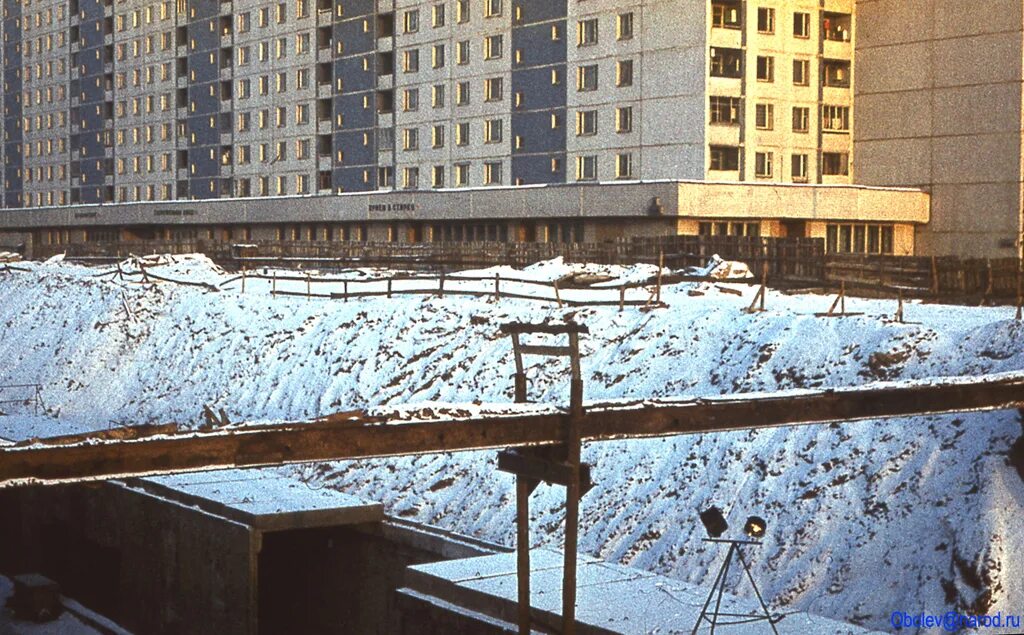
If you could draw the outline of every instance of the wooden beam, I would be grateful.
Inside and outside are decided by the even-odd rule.
[[[569,431],[569,413],[553,408],[549,413],[411,422],[391,421],[377,417],[347,417],[342,420],[262,426],[256,425],[127,439],[98,438],[61,443],[57,438],[47,443],[0,447],[0,486],[30,483],[54,483],[241,467],[554,444],[565,442]],[[929,384],[867,386],[851,389],[727,397],[680,402],[645,402],[589,405],[579,424],[582,441],[675,435],[902,416],[1024,408],[1024,375],[962,378]]]

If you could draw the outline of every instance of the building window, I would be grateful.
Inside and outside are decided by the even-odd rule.
[[[739,148],[727,146],[710,146],[710,170],[715,171],[739,171]]]
[[[578,66],[577,73],[577,90],[580,92],[593,91],[597,89],[598,75],[598,68],[597,64]]]
[[[763,82],[774,82],[774,58],[770,56],[757,56],[757,80]]]
[[[415,88],[404,89],[403,96],[403,109],[408,112],[418,110],[418,99],[419,91]]]
[[[792,124],[793,132],[805,133],[809,131],[809,107],[794,107],[793,109]]]
[[[445,4],[441,3],[433,5],[432,10],[432,26],[436,28],[445,26],[446,22]]]
[[[458,163],[454,165],[454,175],[455,185],[458,187],[466,186],[469,184],[470,174],[470,163]]]
[[[456,146],[465,146],[469,144],[470,130],[470,126],[469,122],[461,122],[456,125]]]
[[[710,54],[710,73],[712,77],[739,78],[742,76],[742,62],[743,54],[740,49],[735,49],[719,47],[711,47]]]
[[[823,74],[822,81],[826,87],[850,88],[850,62],[839,60],[825,60],[822,69]]]
[[[632,86],[633,82],[633,60],[621,60],[617,62],[616,69],[616,85],[619,87],[623,87]]]
[[[590,19],[582,20],[578,21],[577,38],[577,42],[578,46],[584,46],[596,44],[598,41],[598,21],[595,17]]]
[[[826,225],[826,252],[831,253],[851,253],[892,255],[894,251],[894,225],[862,224],[830,224]]]
[[[739,123],[740,111],[740,97],[716,96],[710,96],[710,123],[714,124],[735,125]]]
[[[705,221],[698,224],[698,235],[705,236],[741,236],[756,237],[760,236],[760,223],[754,222],[730,221],[723,221],[709,222]]]
[[[758,10],[758,32],[764,34],[774,34],[775,30],[775,8],[759,7]]]
[[[804,86],[809,85],[809,61],[806,60],[797,59],[793,61],[793,85]]]
[[[502,0],[485,0],[485,17],[494,17],[502,15]]]
[[[443,124],[439,124],[432,127],[431,139],[432,147],[435,148],[443,148],[445,141],[445,127]]]
[[[407,128],[403,130],[403,150],[407,151],[418,150],[418,128]]]
[[[432,68],[441,68],[445,66],[445,44],[437,44],[432,47]]]
[[[755,152],[755,175],[760,178],[771,178],[773,175],[773,152]]]
[[[445,165],[434,165],[432,171],[432,187],[437,188],[444,187]]]
[[[619,14],[617,18],[616,34],[618,40],[629,40],[633,38],[634,15],[631,11],[627,13]]]
[[[741,28],[740,4],[737,0],[730,2],[712,2],[712,27],[737,29]]]
[[[616,132],[621,133],[627,133],[632,132],[633,126],[633,111],[631,106],[621,107],[616,108]]]
[[[772,130],[774,127],[774,108],[772,104],[758,103],[755,108],[755,112],[756,128],[762,130]]]
[[[822,152],[822,174],[825,176],[849,176],[849,155],[846,153]]]
[[[621,179],[629,179],[633,177],[633,168],[632,153],[621,153],[616,155],[616,178]]]
[[[801,38],[810,38],[810,14],[803,12],[794,12],[794,26],[793,31],[794,37]]]
[[[791,158],[791,174],[793,182],[804,183],[808,181],[808,155],[804,154],[794,154]]]
[[[502,119],[489,119],[484,121],[484,137],[485,143],[500,143],[503,138],[503,132]]]
[[[850,129],[850,111],[848,106],[822,105],[822,118],[821,127],[824,132],[837,132],[848,133]]]
[[[432,88],[432,107],[437,108],[444,107],[445,103],[445,85],[434,85]]]
[[[503,36],[499,34],[485,37],[484,42],[484,59],[488,60],[492,59],[501,58],[503,54]]]
[[[467,105],[470,101],[470,85],[468,81],[460,82],[456,85],[457,90],[456,99],[456,105]]]
[[[413,10],[409,10],[404,13],[403,20],[403,32],[406,34],[416,33],[419,29],[419,12],[418,8]]]
[[[489,78],[484,81],[484,98],[486,102],[490,102],[501,101],[503,98],[503,78],[499,77],[495,78]]]
[[[467,40],[457,42],[456,47],[456,63],[460,65],[464,65],[469,63],[469,54],[470,48],[468,39]]]
[[[403,189],[416,189],[418,186],[419,169],[416,167],[406,167],[403,171]]]
[[[577,157],[577,181],[597,180],[597,155],[585,155]]]
[[[419,49],[404,50],[403,59],[403,72],[410,73],[418,72],[419,68]]]
[[[577,136],[591,136],[597,134],[597,110],[582,110],[577,112],[576,123],[576,132]]]
[[[502,166],[501,162],[484,162],[484,183],[487,185],[496,185],[502,183]]]
[[[461,24],[470,21],[470,0],[456,0],[456,21]]]

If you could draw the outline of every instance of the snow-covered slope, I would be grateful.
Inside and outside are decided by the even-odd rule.
[[[585,398],[688,396],[806,387],[853,385],[875,380],[969,375],[1024,369],[1024,328],[1011,309],[908,305],[907,324],[893,323],[894,301],[847,300],[848,309],[865,315],[841,318],[814,317],[832,302],[824,296],[768,294],[766,313],[746,314],[754,288],[684,284],[664,289],[665,309],[577,308],[569,311],[530,301],[418,296],[337,301],[271,297],[269,287],[250,284],[244,296],[234,283],[217,293],[198,286],[124,284],[75,265],[20,263],[27,271],[0,271],[0,383],[40,382],[46,405],[63,418],[103,425],[131,422],[199,423],[203,404],[224,409],[233,420],[301,418],[357,407],[415,402],[511,401],[513,368],[509,341],[497,333],[501,322],[573,315],[592,330],[583,340]],[[1016,411],[594,444],[584,449],[598,485],[582,500],[582,550],[694,583],[708,583],[721,554],[704,544],[697,511],[714,502],[728,511],[734,526],[755,512],[770,522],[765,546],[750,554],[766,595],[785,606],[886,630],[890,612],[1015,611],[1024,605],[1021,514],[1024,486],[1006,455],[1022,431]],[[391,513],[512,545],[514,537],[513,484],[486,452],[285,468],[353,494],[381,500]],[[534,543],[558,546],[564,490],[541,485],[532,499]],[[568,391],[566,361],[529,360],[530,396],[538,401],[565,401]],[[228,278],[200,257],[154,268],[161,275],[218,285]],[[636,271],[612,272],[629,279]]]

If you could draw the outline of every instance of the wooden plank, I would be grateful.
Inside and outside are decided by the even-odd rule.
[[[558,324],[540,323],[510,323],[502,324],[500,328],[501,332],[506,334],[519,333],[535,333],[552,334],[575,333],[590,333],[589,328],[585,325],[570,322]]]
[[[524,344],[519,347],[520,353],[525,354],[552,356],[572,356],[572,349],[566,346],[532,345]]]
[[[250,467],[305,462],[422,454],[564,443],[569,433],[569,413],[559,411],[546,414],[486,417],[467,420],[442,419],[426,422],[387,421],[368,416],[337,423],[302,423],[232,428],[129,440],[97,439],[72,445],[0,447],[0,486],[30,482],[53,483],[172,473],[232,467]],[[990,378],[976,377],[935,384],[819,391],[808,393],[726,398],[679,403],[640,402],[633,404],[590,405],[579,422],[582,441],[661,436],[953,412],[1024,408],[1024,376]]]
[[[498,453],[497,458],[498,470],[525,477],[535,480],[557,485],[568,486],[573,477],[573,468],[567,462],[545,459],[513,450],[506,450]],[[592,486],[590,464],[579,464],[579,476],[581,491],[585,494]]]

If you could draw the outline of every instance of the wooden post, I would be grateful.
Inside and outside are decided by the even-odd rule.
[[[387,280],[387,295],[386,297],[390,299],[392,296],[392,278],[389,277]]]
[[[348,280],[344,280],[343,283],[344,302],[348,302],[349,298],[348,287]]]
[[[844,316],[846,315],[845,304],[845,279],[841,283],[840,297],[841,307],[840,313]]]
[[[896,314],[895,319],[898,323],[904,323],[904,310],[903,293],[901,288],[898,292],[898,305]]]
[[[495,285],[494,287],[495,299],[498,300],[500,299],[500,274],[495,272]]]
[[[306,292],[307,298],[311,296],[311,281],[309,272],[307,270],[306,275],[306,282],[307,294]]]
[[[619,290],[620,291],[619,306],[619,312],[622,312],[624,310],[625,296],[625,292],[626,288],[624,284]]]
[[[938,273],[936,256],[932,255],[930,261],[932,281],[932,294],[936,296],[939,294],[939,280]]]
[[[1022,310],[1024,310],[1024,297],[1022,297],[1022,278],[1021,261],[1018,265],[1016,281],[1016,310],[1015,319],[1019,322],[1022,318]]]
[[[246,279],[246,270],[244,266],[244,264],[242,269],[241,276],[241,293],[243,294],[245,293]]]
[[[659,249],[659,267],[657,276],[656,297],[656,304],[660,305],[661,301],[662,272],[664,265],[664,251]]]
[[[553,282],[553,286],[556,300],[560,309],[563,305],[560,295],[558,279]]]
[[[531,631],[530,565],[529,540],[529,505],[530,485],[526,476],[516,475],[516,526],[518,611],[518,635],[530,635]]]
[[[580,427],[583,416],[582,400],[583,396],[583,385],[580,368],[579,345],[579,335],[575,332],[569,332],[569,338],[571,373],[569,436],[567,440],[567,462],[571,468],[571,476],[567,485],[563,580],[562,599],[563,635],[576,635],[576,584],[580,487],[581,432]]]
[[[275,269],[272,275],[272,295],[276,294],[276,282],[277,274]]]
[[[530,611],[531,607],[530,586],[529,519],[529,498],[532,488],[527,478],[522,475],[516,475],[517,542],[518,629],[519,635],[530,635],[531,629]],[[513,350],[516,369],[514,402],[523,403],[527,402],[526,381],[518,333],[512,333]]]
[[[439,291],[438,296],[443,298],[444,294],[445,273],[442,271],[439,278]]]

